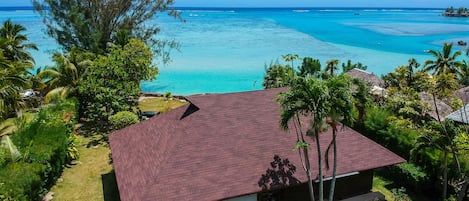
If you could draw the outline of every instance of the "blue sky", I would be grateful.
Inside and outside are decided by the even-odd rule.
[[[402,8],[413,7],[438,8],[445,8],[450,6],[461,7],[469,7],[469,0],[176,0],[176,6],[207,7],[398,7]],[[31,0],[0,0],[0,6],[31,6]]]

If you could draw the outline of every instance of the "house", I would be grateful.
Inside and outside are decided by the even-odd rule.
[[[372,87],[377,87],[381,88],[384,87],[384,81],[374,74],[357,68],[355,68],[345,73],[347,75],[348,75],[353,78],[357,78],[358,79],[366,82],[372,85]]]
[[[291,149],[296,143],[295,133],[282,130],[279,126],[280,114],[280,106],[275,100],[278,93],[285,89],[270,89],[268,90],[222,94],[195,95],[186,97],[189,103],[176,109],[115,132],[111,134],[109,138],[115,172],[121,200],[126,201],[143,200],[147,201],[196,200],[229,200],[234,201],[263,200],[273,196],[278,200],[305,200],[308,191],[305,184],[307,178],[297,151]],[[340,129],[337,138],[338,154],[336,199],[342,199],[368,193],[371,189],[373,169],[404,162],[405,160],[390,151],[349,128]],[[331,139],[331,130],[321,134],[320,142],[324,151]],[[311,151],[310,155],[313,177],[317,179],[318,170],[315,153]],[[332,176],[332,168],[325,172],[326,181]],[[282,162],[284,168],[271,171]],[[272,182],[274,176],[281,179],[277,182]],[[265,174],[270,171],[277,174]],[[315,150],[314,146],[310,149]]]
[[[445,119],[450,119],[456,122],[463,124],[469,124],[469,119],[468,121],[469,113],[469,104],[466,104],[464,107],[458,110],[453,112],[445,117],[447,118]]]
[[[421,101],[427,105],[429,110],[428,110],[426,114],[432,118],[436,120],[440,119],[441,121],[445,120],[445,118],[453,112],[453,109],[447,104],[443,101],[437,98],[433,99],[434,97],[430,94],[426,92],[420,92],[419,95],[421,99]],[[437,108],[435,108],[435,101],[436,103]],[[437,114],[437,110],[438,108],[438,112]]]

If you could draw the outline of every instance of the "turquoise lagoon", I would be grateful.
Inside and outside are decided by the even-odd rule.
[[[469,18],[450,18],[439,16],[444,9],[381,9],[349,8],[340,9],[310,8],[241,9],[229,8],[183,8],[184,23],[166,16],[158,16],[152,23],[157,23],[161,28],[160,38],[177,40],[181,46],[180,50],[171,52],[172,61],[168,65],[158,64],[160,72],[155,81],[142,83],[142,91],[162,93],[170,91],[174,94],[187,95],[191,94],[233,92],[262,89],[262,81],[266,63],[283,62],[281,56],[290,53],[319,59],[323,64],[330,59],[339,59],[342,63],[349,59],[355,62],[360,62],[368,66],[368,70],[379,75],[389,72],[398,66],[407,64],[408,59],[415,58],[421,63],[431,58],[425,51],[431,49],[439,50],[444,42],[455,42],[459,40],[469,40]],[[58,45],[50,38],[45,35],[41,19],[29,9],[10,9],[0,9],[0,22],[10,18],[16,23],[20,23],[27,27],[30,40],[39,46],[40,50],[33,53],[38,67],[51,65],[50,52],[58,49]],[[300,60],[294,65],[300,65]]]

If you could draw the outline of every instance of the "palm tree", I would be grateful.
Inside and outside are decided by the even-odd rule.
[[[317,77],[321,69],[321,65],[319,61],[319,60],[311,58],[312,57],[304,57],[303,60],[302,65],[301,65],[299,70],[298,75],[303,77],[310,76],[315,76]]]
[[[301,149],[303,152],[304,164],[303,166],[307,174],[309,191],[311,200],[314,200],[314,193],[312,183],[311,172],[308,151],[310,144],[305,139],[305,135],[314,137],[316,143],[318,162],[319,173],[318,177],[319,181],[319,200],[323,201],[323,184],[321,148],[319,138],[319,133],[324,123],[329,110],[329,104],[330,94],[326,84],[323,82],[310,77],[298,77],[292,85],[291,90],[281,94],[278,100],[282,107],[281,114],[281,120],[280,124],[283,129],[288,130],[289,128],[289,122],[292,121],[297,135],[297,147],[301,158]],[[300,115],[311,120],[311,123],[305,134],[301,126]]]
[[[30,83],[29,84],[28,80],[19,75],[18,73],[20,67],[15,67],[14,63],[10,61],[3,57],[2,53],[0,51],[0,117],[10,113],[14,111],[17,111],[25,106],[24,102],[20,96],[20,92],[24,89],[28,88]]]
[[[68,96],[76,93],[76,87],[78,86],[80,77],[76,65],[70,61],[70,54],[63,54],[56,52],[53,57],[53,61],[57,64],[52,67],[47,67],[43,70],[39,72],[38,77],[46,81],[47,89],[48,91],[45,97],[45,101],[48,102],[57,97],[64,98]]]
[[[299,55],[297,54],[288,54],[286,55],[282,55],[282,58],[287,62],[291,62],[291,68],[294,69],[294,64],[293,62],[298,59],[299,59]]]
[[[460,51],[452,52],[452,43],[445,43],[443,47],[443,51],[441,52],[433,50],[428,50],[428,53],[432,54],[435,58],[435,60],[427,60],[424,65],[424,71],[428,72],[429,71],[433,71],[432,75],[438,75],[448,73],[453,73],[457,75],[460,75],[460,68],[463,64],[462,60],[461,62],[456,59],[463,53]]]
[[[423,131],[416,141],[417,142],[412,152],[418,151],[425,148],[432,148],[437,149],[443,152],[442,166],[443,172],[443,187],[442,198],[445,199],[447,198],[448,172],[448,155],[452,154],[455,160],[458,165],[458,172],[460,175],[461,171],[457,154],[458,152],[458,147],[456,144],[455,138],[462,133],[459,127],[455,126],[454,122],[450,120],[445,121],[440,123],[434,121],[429,123],[429,125]]]
[[[336,141],[337,129],[339,122],[346,124],[351,124],[352,120],[352,110],[353,106],[352,101],[353,98],[351,92],[351,82],[350,78],[344,75],[342,75],[337,77],[333,77],[326,82],[329,90],[330,94],[334,94],[334,97],[331,97],[328,101],[330,105],[329,108],[329,115],[327,123],[331,126],[333,136],[332,140],[325,153],[326,161],[326,168],[329,169],[328,155],[330,148],[333,147],[333,171],[332,178],[330,186],[329,199],[327,200],[333,200],[335,187],[336,178],[337,162],[337,150]]]
[[[22,60],[30,62],[32,64],[34,64],[34,60],[31,54],[27,50],[29,49],[38,50],[37,45],[30,43],[24,43],[28,41],[28,37],[20,32],[26,31],[26,28],[19,24],[15,24],[9,19],[3,23],[3,25],[0,29],[0,47],[4,52],[4,56],[9,60],[14,61],[18,61]]]
[[[338,70],[338,68],[339,60],[335,59],[332,59],[327,61],[325,71],[329,71],[329,75],[332,76],[334,76],[334,72]]]

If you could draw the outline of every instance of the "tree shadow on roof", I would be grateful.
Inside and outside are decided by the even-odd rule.
[[[258,182],[259,187],[261,187],[264,193],[259,194],[261,196],[260,200],[271,200],[271,196],[275,196],[271,193],[274,191],[288,187],[288,186],[300,184],[300,182],[294,175],[297,169],[295,165],[291,163],[287,158],[283,159],[279,155],[274,155],[273,160],[270,164],[271,167],[267,169],[265,174],[262,175]]]

